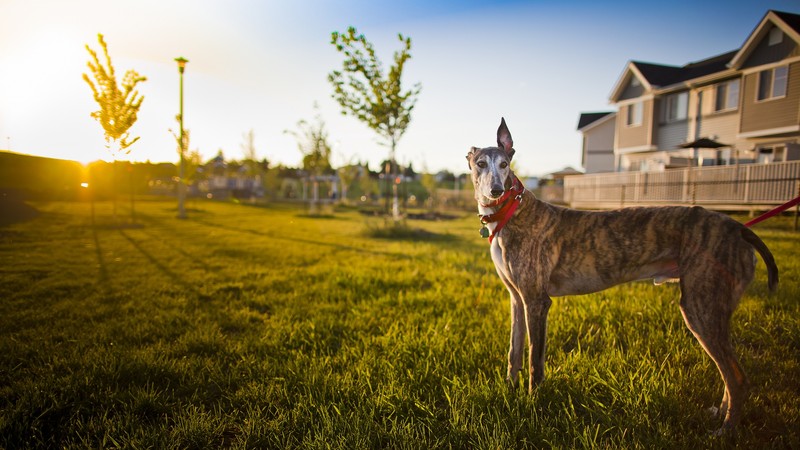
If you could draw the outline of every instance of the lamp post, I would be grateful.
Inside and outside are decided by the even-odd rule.
[[[185,144],[183,117],[183,76],[185,67],[188,60],[182,57],[179,57],[174,59],[177,63],[180,76],[180,110],[178,118],[180,125],[180,157],[179,174],[178,197],[178,211],[177,218],[184,219],[187,217],[184,205],[185,197],[185,187],[184,182],[185,160],[184,156],[186,148],[184,148]]]

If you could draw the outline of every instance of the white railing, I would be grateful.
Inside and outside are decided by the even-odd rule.
[[[800,160],[773,164],[744,164],[732,166],[700,167],[667,170],[662,172],[631,172],[567,176],[564,181],[564,202],[576,208],[609,208],[634,205],[657,205],[661,204],[700,205],[723,209],[754,209],[761,206],[778,205],[800,195]]]

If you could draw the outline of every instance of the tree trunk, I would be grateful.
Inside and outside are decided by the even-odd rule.
[[[394,137],[391,138],[391,148],[390,163],[392,168],[391,171],[392,172],[390,181],[392,186],[392,217],[395,222],[400,221],[401,219],[398,196],[397,171],[397,164],[395,159],[396,141]]]

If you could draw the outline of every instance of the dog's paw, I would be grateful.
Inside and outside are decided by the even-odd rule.
[[[714,406],[712,406],[706,409],[706,411],[710,414],[711,417],[717,417],[719,414],[719,408]]]

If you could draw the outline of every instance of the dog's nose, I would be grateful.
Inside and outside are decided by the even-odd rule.
[[[501,196],[504,192],[504,190],[502,189],[497,189],[495,188],[491,190],[491,195],[496,198]]]

